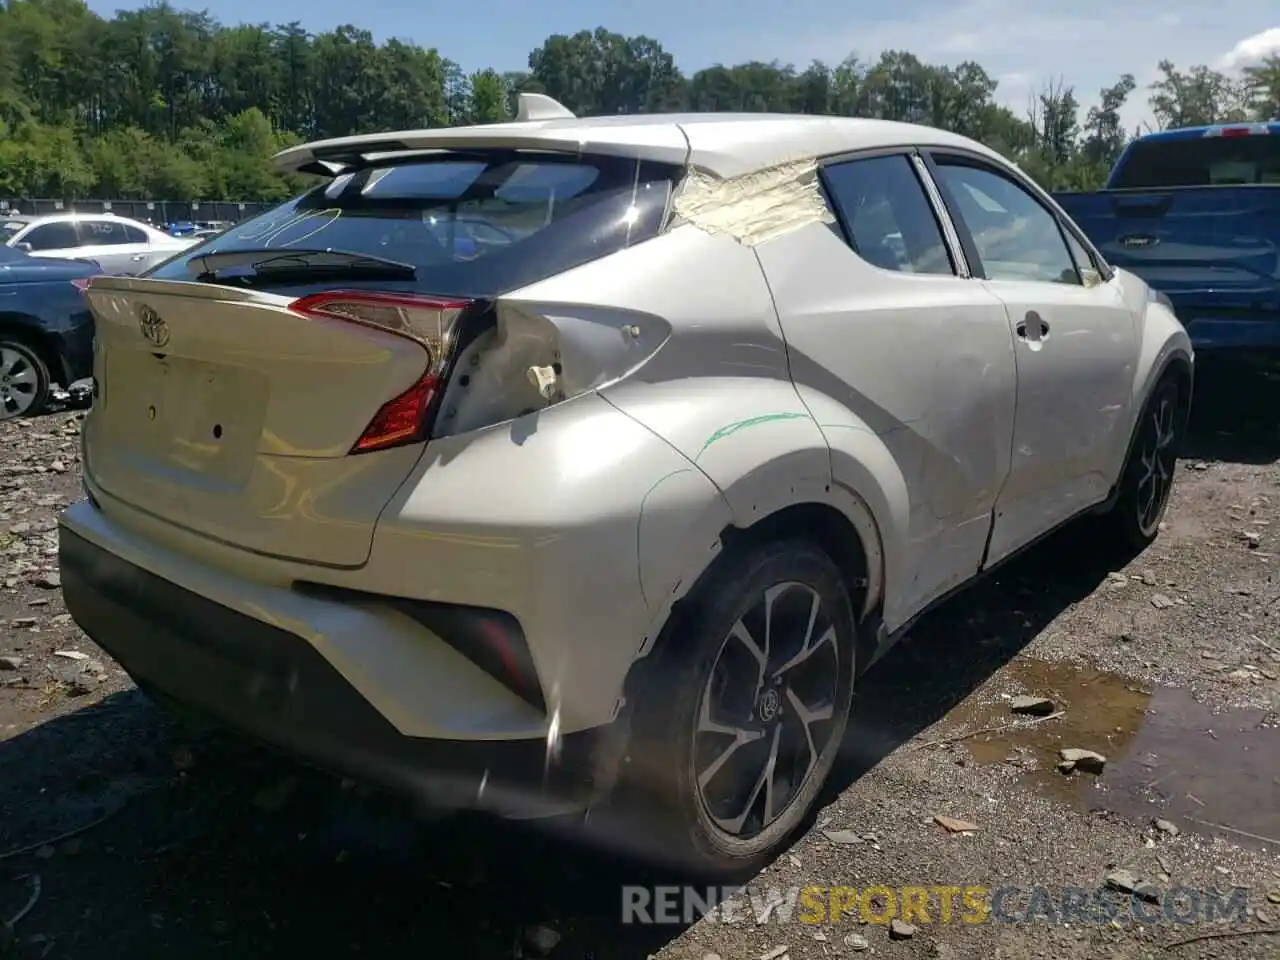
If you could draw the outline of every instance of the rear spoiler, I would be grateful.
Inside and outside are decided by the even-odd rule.
[[[272,158],[273,165],[282,172],[308,173],[330,178],[367,165],[374,159],[388,155],[455,150],[494,149],[520,149],[574,153],[591,152],[682,165],[687,161],[689,148],[684,134],[675,123],[663,124],[635,117],[618,117],[616,123],[594,123],[589,127],[580,126],[572,112],[549,96],[521,92],[516,120],[503,123],[391,132],[328,139],[285,149]]]

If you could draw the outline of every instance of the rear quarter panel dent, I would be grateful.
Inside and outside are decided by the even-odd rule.
[[[895,511],[905,515],[905,485],[882,442],[867,427],[853,423],[847,410],[828,411],[831,401],[816,404],[825,413],[833,413],[830,430],[820,425],[792,384],[784,380],[753,379],[710,384],[706,381],[644,385],[638,389],[625,383],[607,391],[609,400],[663,438],[688,458],[690,466],[706,476],[723,495],[727,510],[722,526],[747,527],[794,504],[817,503],[832,506],[848,518],[863,539],[870,570],[867,610],[879,600],[884,577],[882,571],[883,529],[893,529]],[[685,591],[714,558],[714,553],[692,550],[687,554],[695,565],[673,586]],[[832,484],[830,434],[841,458],[861,457],[845,471],[840,484]],[[897,487],[888,493],[878,474],[896,478]],[[646,579],[646,596],[652,603],[659,596]]]
[[[557,702],[565,731],[605,722],[612,716],[625,674],[648,634],[653,615],[646,595],[666,595],[693,557],[701,561],[729,513],[714,485],[666,442],[592,392],[532,415],[484,430],[432,441],[411,479],[388,506],[379,522],[370,561],[359,577],[399,596],[504,609],[520,620],[549,702]]]

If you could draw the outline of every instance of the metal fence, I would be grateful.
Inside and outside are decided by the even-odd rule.
[[[70,201],[36,198],[0,198],[0,215],[16,211],[22,215],[42,215],[65,212],[96,214],[107,212],[142,221],[160,224],[199,221],[225,221],[236,222],[253,216],[269,208],[271,204],[261,203],[217,201],[190,202],[182,201],[116,200],[80,200]]]

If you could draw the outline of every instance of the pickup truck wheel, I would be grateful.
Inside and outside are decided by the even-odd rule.
[[[1186,408],[1178,381],[1170,376],[1160,381],[1148,399],[1135,429],[1135,435],[1121,481],[1118,498],[1108,517],[1119,545],[1136,552],[1146,548],[1156,539],[1171,496],[1179,443],[1186,423]]]
[[[47,404],[51,386],[50,372],[46,364],[32,348],[17,340],[0,335],[0,420],[19,416],[30,415],[41,412]]]
[[[650,848],[679,868],[711,876],[755,869],[776,854],[810,811],[839,754],[850,712],[854,675],[855,623],[851,602],[837,567],[823,551],[803,541],[748,545],[721,560],[696,587],[652,655],[658,658],[638,701],[627,777],[650,802],[642,804],[658,834]]]

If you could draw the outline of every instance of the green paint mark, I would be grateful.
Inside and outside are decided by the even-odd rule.
[[[768,414],[746,419],[729,424],[719,429],[708,438],[694,458],[695,463],[710,446],[722,439],[742,430],[769,422],[798,419],[809,419],[807,414],[791,412]]]

